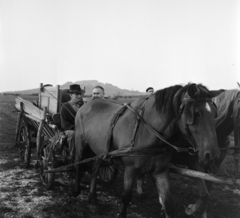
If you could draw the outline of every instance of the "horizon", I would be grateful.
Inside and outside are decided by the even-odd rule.
[[[105,85],[111,85],[118,88],[122,90],[126,90],[132,92],[138,92],[142,94],[146,93],[146,91],[141,91],[137,90],[129,89],[122,88],[116,85],[109,83],[105,83],[101,81],[99,81],[95,79],[91,79],[87,80],[84,80],[72,82],[73,81],[68,81],[62,84],[57,84],[57,85],[49,84],[52,85],[54,87],[58,85],[60,85],[60,87],[65,85],[69,83],[71,84],[87,82],[92,81],[96,81],[97,83],[101,83]],[[0,93],[4,93],[6,94],[14,92],[21,92],[28,91],[32,90],[39,89],[39,87],[35,87],[35,88],[20,90],[4,91],[0,92]],[[236,89],[240,89],[239,86],[240,88],[239,82],[236,82],[236,88],[231,88],[227,90]],[[168,87],[163,87],[160,89],[154,89],[154,92],[166,88],[171,86],[166,86]],[[172,86],[177,85],[181,85],[183,86],[189,84],[187,83],[185,84],[175,84]],[[203,84],[201,83],[196,83],[199,84]],[[219,90],[221,89],[223,88],[219,88]],[[45,85],[47,84],[42,84]],[[210,89],[213,90],[215,89]],[[190,81],[189,83],[191,83]],[[82,86],[81,88],[83,88]],[[35,94],[34,92],[33,94]],[[40,83],[39,84],[40,86]]]
[[[233,89],[238,88],[237,83],[240,79],[240,0],[200,0],[190,1],[136,0],[128,1],[90,0],[86,1],[78,0],[67,1],[63,0],[40,1],[22,0],[11,0],[9,1],[0,1],[0,26],[1,30],[0,39],[0,77],[0,92],[6,92],[16,90],[25,90],[37,88],[40,83],[58,85],[70,81],[90,80],[94,78],[103,83],[109,83],[124,89],[145,92],[146,88],[151,86],[156,90],[178,84],[186,84],[190,82],[201,83],[211,89]]]
[[[125,90],[132,92],[138,92],[142,94],[146,93],[145,92],[137,91],[139,90],[134,90],[124,89],[120,87],[110,83],[104,83],[104,82],[92,79],[90,80],[84,80],[72,82],[73,81],[68,81],[62,84],[53,85],[54,84],[49,84],[47,85],[51,85],[54,87],[58,85],[63,86],[64,86],[69,83],[71,84],[75,84],[87,82],[93,81],[99,83],[97,84],[102,84],[106,85],[103,87],[105,88],[105,86],[109,85],[114,86],[112,87],[117,87],[118,89]],[[0,93],[4,93],[6,94],[14,92],[23,92],[32,90],[39,89],[39,87],[37,87],[34,88],[21,90],[6,91],[0,92]],[[41,83],[39,83],[39,86],[40,86]],[[42,84],[45,85],[47,84]],[[83,88],[82,86],[81,88]]]

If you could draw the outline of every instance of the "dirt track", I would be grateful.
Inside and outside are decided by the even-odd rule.
[[[110,187],[97,186],[100,206],[97,211],[87,204],[88,189],[83,189],[81,195],[77,198],[71,198],[69,194],[72,180],[61,174],[57,180],[53,191],[47,191],[42,184],[39,178],[38,171],[33,167],[27,170],[22,168],[22,164],[19,159],[18,149],[12,147],[14,142],[16,123],[16,114],[13,107],[15,96],[1,96],[0,99],[0,218],[16,217],[17,218],[71,218],[75,217],[88,218],[108,218],[117,217],[122,191],[122,173],[120,172],[118,177],[114,184]],[[209,217],[214,218],[240,218],[240,192],[231,186],[218,185],[214,185],[209,204]],[[129,218],[164,218],[159,205],[155,189],[150,181],[145,181],[144,187],[145,195],[145,199],[140,199],[134,189],[132,202],[128,212]],[[179,176],[171,175],[172,193],[176,207],[176,211],[179,213],[178,217],[182,218],[187,216],[181,214],[185,206],[194,202],[197,198],[197,190],[194,186],[194,180]]]

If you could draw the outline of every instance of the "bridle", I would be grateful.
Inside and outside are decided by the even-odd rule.
[[[183,112],[186,114],[185,125],[185,127],[184,128],[187,134],[183,134],[184,139],[193,147],[189,147],[189,151],[188,152],[193,155],[197,153],[198,151],[198,149],[195,142],[191,132],[189,126],[194,124],[194,107],[197,102],[209,102],[213,104],[216,108],[216,106],[213,101],[209,98],[205,99],[201,98],[192,98],[187,94],[185,94],[185,95],[180,106],[178,117],[178,121],[179,120]]]
[[[133,112],[142,123],[150,130],[162,141],[178,152],[187,152],[191,155],[195,155],[198,151],[197,147],[194,141],[193,137],[189,128],[189,125],[193,125],[194,123],[194,104],[197,102],[211,102],[212,104],[212,100],[209,98],[205,99],[201,98],[194,99],[196,98],[191,98],[189,95],[185,94],[179,109],[178,119],[180,119],[180,118],[182,114],[186,109],[186,108],[190,106],[189,104],[193,105],[192,106],[191,111],[192,115],[192,119],[190,120],[186,119],[185,125],[185,129],[187,133],[187,136],[183,135],[186,140],[187,141],[188,141],[191,146],[191,147],[186,148],[182,148],[174,145],[170,143],[157,131],[146,122],[143,117],[143,113],[140,113],[133,108],[128,104],[125,103],[122,107],[126,107]],[[148,99],[148,96],[143,103],[142,107],[141,108],[143,112],[145,106]]]

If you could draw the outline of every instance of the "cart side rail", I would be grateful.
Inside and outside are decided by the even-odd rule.
[[[45,116],[44,111],[39,108],[33,104],[33,103],[18,96],[15,100],[16,102],[15,106],[18,111],[21,111],[21,102],[23,106],[23,109],[24,113],[28,114],[30,116],[35,118],[33,119],[37,119],[39,122],[45,118]]]
[[[62,90],[61,90],[59,85],[58,85],[54,87],[50,85],[44,85],[41,83],[40,85],[39,100],[38,104],[40,109],[48,108],[46,110],[46,112],[50,114],[54,114],[59,113],[61,107],[62,97]]]

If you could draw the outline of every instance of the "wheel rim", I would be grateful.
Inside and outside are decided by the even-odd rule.
[[[45,161],[43,161],[45,160],[41,161],[40,168],[40,176],[42,180],[42,182],[46,185],[48,185],[51,181],[53,179],[54,173],[46,173],[43,171],[48,170],[54,169],[47,163],[46,159]]]
[[[29,130],[24,121],[20,128],[19,143],[21,146],[25,146],[20,148],[20,158],[24,164],[24,167],[29,167],[30,163],[31,153],[31,146],[30,148],[31,142]]]
[[[54,158],[52,152],[50,157],[48,157],[48,153],[47,155],[44,151],[43,158],[40,162],[40,177],[42,181],[42,182],[48,190],[52,189],[54,187],[55,173],[46,173],[43,171],[48,170],[52,170],[54,165],[53,160]],[[52,161],[49,161],[50,160]]]
[[[106,166],[102,166],[100,169],[99,174],[100,179],[106,184],[110,184],[111,183],[115,180],[117,174],[117,170],[114,166],[110,165]]]

